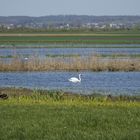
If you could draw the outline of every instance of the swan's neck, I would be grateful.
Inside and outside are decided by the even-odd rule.
[[[79,80],[81,83],[81,75],[79,73]]]

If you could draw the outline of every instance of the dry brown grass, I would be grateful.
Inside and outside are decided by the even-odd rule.
[[[104,59],[100,56],[92,55],[94,56],[85,57],[81,57],[63,58],[52,58],[40,59],[39,57],[33,56],[31,57],[26,61],[20,58],[16,58],[11,61],[12,62],[6,63],[4,61],[0,61],[0,71],[53,71],[57,70],[76,71],[84,70],[97,71],[140,71],[140,60],[138,59]]]

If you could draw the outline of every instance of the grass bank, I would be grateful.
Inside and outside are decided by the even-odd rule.
[[[0,100],[0,135],[1,140],[18,139],[25,139],[36,140],[40,139],[59,140],[78,140],[76,139],[85,140],[105,140],[103,139],[112,140],[120,140],[124,139],[131,140],[140,140],[140,102],[133,100],[126,100],[118,98],[117,100],[111,100],[105,97],[95,96],[97,97],[83,96],[77,95],[65,94],[61,92],[51,92],[47,93],[47,95],[45,91],[33,91],[25,89],[0,89],[1,93],[6,93],[10,97],[6,100]]]
[[[96,71],[140,71],[140,67],[139,58],[135,59],[128,58],[122,59],[104,59],[104,57],[96,55],[92,55],[94,56],[84,57],[78,57],[80,56],[72,57],[48,57],[44,59],[42,59],[36,56],[33,56],[25,60],[23,58],[19,58],[17,57],[10,61],[8,63],[3,60],[0,61],[0,71],[53,71],[57,70],[72,71],[79,71],[83,70]]]

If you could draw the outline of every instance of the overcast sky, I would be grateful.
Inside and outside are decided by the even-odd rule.
[[[140,15],[140,0],[0,0],[0,16],[15,16],[19,15],[30,16],[36,16],[55,15]]]

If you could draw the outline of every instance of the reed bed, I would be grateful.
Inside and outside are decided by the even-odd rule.
[[[60,57],[50,58],[52,57],[42,58],[44,59],[37,57],[39,56],[33,56],[29,58],[26,60],[23,58],[17,57],[8,62],[6,62],[2,60],[0,60],[0,71],[53,71],[57,70],[72,71],[79,71],[83,70],[96,71],[140,71],[140,60],[138,59],[132,59],[128,58],[124,59],[117,59],[119,58],[113,59],[105,59],[101,56],[97,55],[91,55],[93,56],[83,57],[68,57],[64,58]]]

